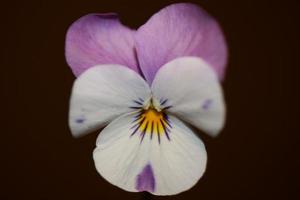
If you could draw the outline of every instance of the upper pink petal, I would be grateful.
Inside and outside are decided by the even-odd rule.
[[[221,29],[217,21],[201,8],[193,4],[185,3],[181,3],[168,6],[157,13],[150,18],[147,23],[140,27],[135,35],[137,52],[139,62],[142,72],[150,84],[159,68],[169,61],[182,56],[195,56],[200,57],[213,67],[221,80],[224,75],[225,66],[227,61],[227,46]]]
[[[98,64],[120,64],[128,67],[138,72],[138,66],[134,46],[134,37],[135,31],[128,28],[121,24],[116,14],[90,14],[80,18],[72,24],[68,30],[66,37],[66,42],[65,51],[66,59],[72,70],[75,75],[78,76],[87,69]]]

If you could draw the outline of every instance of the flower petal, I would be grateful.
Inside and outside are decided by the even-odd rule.
[[[120,64],[128,67],[138,72],[137,63],[134,47],[134,38],[135,31],[123,26],[118,19],[117,14],[90,14],[80,18],[71,25],[67,33],[65,51],[66,59],[74,74],[78,76],[87,69],[98,64]]]
[[[179,120],[172,116],[169,116],[169,120],[172,125],[169,134],[169,140],[165,135],[161,135],[158,143],[158,134],[154,134],[152,138],[148,132],[146,136],[142,136],[142,132],[132,135],[131,130],[133,114],[119,117],[106,127],[99,135],[97,141],[97,145],[93,155],[96,167],[101,176],[111,183],[127,191],[136,192],[147,191],[156,195],[173,195],[187,190],[194,186],[202,176],[206,168],[207,156],[204,144],[190,129]]]
[[[69,123],[73,136],[80,136],[85,133],[87,133],[103,126],[103,125],[121,114],[134,111],[130,107],[135,105],[134,101],[138,100],[142,102],[150,98],[151,91],[148,85],[137,73],[130,69],[120,65],[99,65],[89,69],[76,79],[73,88],[70,104]]]
[[[195,5],[187,3],[181,3],[168,6],[157,13],[144,25],[139,28],[136,34],[136,45],[139,63],[147,81],[151,83],[158,69],[166,63],[175,58],[185,56],[195,56],[200,57],[206,61],[217,73],[221,80],[223,76],[227,59],[227,46],[223,34],[219,25],[216,20],[205,11],[199,7]]]
[[[158,72],[152,84],[152,88],[153,96],[159,100],[162,99],[167,99],[167,103],[164,105],[169,107],[167,111],[200,129],[212,136],[216,136],[223,127],[225,119],[225,108],[222,90],[217,77],[215,73],[209,65],[201,59],[196,57],[181,57],[173,60],[162,67]]]

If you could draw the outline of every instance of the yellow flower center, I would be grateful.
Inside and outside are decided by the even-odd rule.
[[[146,108],[142,107],[140,108],[138,113],[135,117],[133,124],[134,124],[132,128],[133,130],[131,136],[138,132],[141,136],[141,141],[142,141],[146,133],[149,134],[151,139],[152,139],[153,135],[157,135],[159,143],[160,141],[161,136],[166,135],[167,139],[170,140],[169,133],[171,128],[172,128],[169,120],[167,115],[163,109],[159,111],[153,105],[151,100],[150,103]]]
[[[163,112],[159,112],[152,108],[147,109],[149,110],[145,110],[141,116],[141,117],[140,121],[141,125],[139,129],[142,133],[143,132],[151,134],[163,134],[165,131],[167,124],[163,116]]]

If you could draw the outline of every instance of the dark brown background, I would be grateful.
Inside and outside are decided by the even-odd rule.
[[[1,7],[1,40],[1,102],[1,160],[1,178],[0,199],[129,199],[141,199],[141,194],[125,192],[109,184],[96,173],[92,157],[97,132],[77,140],[72,137],[67,125],[69,97],[74,77],[67,65],[64,56],[64,39],[66,31],[70,24],[81,16],[93,12],[117,12],[125,24],[136,28],[161,8],[176,1],[159,0],[147,1],[138,0],[134,1],[99,0],[81,1],[10,1]],[[291,1],[283,1],[199,0],[194,2],[200,5],[217,18],[224,30],[230,49],[230,58],[224,88],[228,110],[228,116],[226,126],[220,137],[214,139],[201,135],[206,144],[209,158],[207,172],[197,185],[187,192],[166,199],[201,199],[205,200],[224,199],[294,199],[292,189],[298,187],[298,183],[292,181],[292,177],[298,178],[292,169],[299,169],[299,155],[293,155],[300,137],[293,139],[289,136],[300,132],[292,127],[291,121],[298,116],[291,113],[295,108],[292,101],[297,93],[295,80],[296,58],[300,54],[294,44],[298,42],[299,32],[295,29],[299,24],[297,5]],[[161,197],[153,197],[153,199],[164,199]]]

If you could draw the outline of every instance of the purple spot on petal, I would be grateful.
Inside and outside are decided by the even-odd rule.
[[[75,122],[80,124],[84,122],[86,120],[83,118],[79,118],[75,120]]]
[[[147,164],[144,168],[140,174],[139,173],[136,179],[136,189],[141,192],[142,191],[154,192],[155,188],[155,180],[152,168],[150,164]]]
[[[207,101],[206,99],[202,105],[202,108],[205,110],[209,109],[213,102],[213,100],[211,99],[207,99]]]

